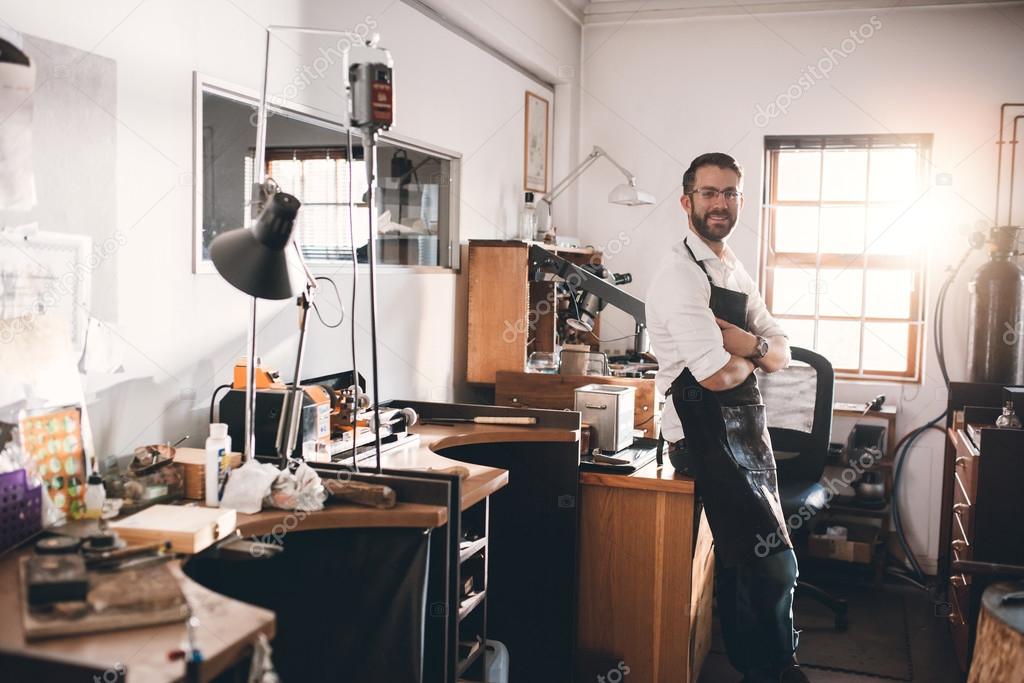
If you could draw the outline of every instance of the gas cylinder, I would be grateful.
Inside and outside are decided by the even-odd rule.
[[[1024,384],[1024,271],[1012,260],[1017,256],[1016,245],[1018,228],[1014,226],[1001,226],[992,229],[989,242],[990,246],[989,260],[978,269],[969,283],[969,296],[967,362],[968,381],[1004,384]]]

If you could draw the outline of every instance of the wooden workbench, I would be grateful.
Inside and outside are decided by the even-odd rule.
[[[151,683],[184,680],[184,663],[168,661],[167,653],[180,647],[186,639],[185,623],[178,623],[26,643],[19,617],[18,558],[32,551],[26,547],[0,558],[0,650],[0,667],[4,680],[84,681],[96,676],[101,680],[117,680],[111,672],[126,671],[125,681]],[[502,442],[565,441],[578,440],[578,432],[534,427],[514,427],[462,424],[451,426],[422,425],[414,429],[421,440],[382,455],[382,466],[391,469],[441,469],[457,465],[469,468],[470,476],[461,485],[461,505],[465,510],[508,484],[508,473],[504,470],[468,464],[443,457],[438,453],[454,446]],[[250,645],[261,632],[271,639],[276,631],[273,612],[216,594],[186,577],[177,562],[172,567],[181,580],[182,587],[199,620],[198,645],[204,656],[202,680],[212,678],[248,654]],[[436,528],[448,523],[446,506],[400,503],[392,510],[380,510],[350,505],[334,505],[302,517],[285,510],[269,510],[253,515],[238,515],[238,528],[244,536],[263,536],[288,520],[288,531],[372,527]],[[21,679],[13,671],[25,672]]]

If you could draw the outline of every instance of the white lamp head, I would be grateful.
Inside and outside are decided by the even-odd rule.
[[[653,195],[636,187],[634,183],[624,183],[615,187],[609,194],[608,199],[610,203],[628,206],[634,206],[651,205],[655,204],[655,199]]]

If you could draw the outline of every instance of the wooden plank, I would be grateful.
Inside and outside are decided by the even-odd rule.
[[[712,601],[714,590],[714,560],[713,537],[705,514],[702,509],[698,529],[697,536],[694,540],[695,547],[692,562],[690,626],[690,668],[688,681],[697,681],[704,662],[711,646],[712,634]]]
[[[660,466],[654,460],[627,477],[620,474],[591,471],[580,472],[580,484],[591,484],[609,487],[649,491],[659,491],[672,493],[693,494],[695,490],[695,484],[693,479],[677,472],[671,464],[666,459],[664,465]]]
[[[467,383],[494,384],[497,370],[524,370],[526,361],[526,350],[529,328],[527,316],[529,304],[528,271],[529,265],[526,243],[514,242],[494,245],[471,243],[469,249],[467,329]]]
[[[564,410],[572,410],[574,406],[574,390],[578,387],[594,383],[636,387],[636,399],[634,411],[634,428],[643,429],[645,438],[657,438],[656,401],[656,391],[653,379],[604,376],[569,375],[500,371],[496,375],[495,404],[502,406]]]

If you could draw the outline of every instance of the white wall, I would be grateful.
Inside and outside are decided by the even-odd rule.
[[[621,231],[629,243],[609,260],[613,270],[634,272],[633,293],[644,293],[652,266],[687,227],[678,202],[682,173],[695,155],[708,151],[728,151],[745,166],[747,201],[730,244],[752,274],[758,262],[763,135],[846,133],[934,133],[933,173],[952,173],[952,186],[933,188],[919,207],[931,216],[924,246],[929,250],[928,318],[945,268],[962,254],[968,230],[994,221],[995,146],[998,106],[1004,101],[1024,101],[1022,26],[1024,8],[1018,4],[748,16],[589,26],[584,29],[581,145],[600,144],[638,175],[640,185],[654,192],[661,204],[634,210],[608,205],[602,197],[618,179],[610,166],[595,167],[582,181],[578,229],[586,244],[615,245]],[[943,442],[939,432],[931,432],[912,450],[900,499],[913,549],[931,567],[937,554]],[[919,385],[839,383],[838,400],[861,401],[881,392],[900,406],[899,435],[942,412],[946,395],[931,347],[932,333],[929,320],[925,381]],[[805,67],[817,64],[825,48],[844,50],[843,40],[874,17],[879,25],[844,57],[839,57],[828,79],[819,79],[795,99],[786,114],[754,123],[757,112],[799,82]],[[948,302],[947,354],[953,379],[964,378],[966,281],[981,256],[969,261]],[[623,335],[630,329],[623,318],[604,317]],[[836,423],[833,439],[843,441],[850,424]]]
[[[547,89],[402,2],[371,0],[269,2],[135,1],[29,3],[0,1],[3,22],[24,34],[74,46],[117,61],[117,105],[100,111],[117,122],[116,220],[92,237],[99,240],[120,229],[128,239],[117,255],[114,285],[94,294],[94,302],[117,300],[117,309],[107,317],[124,343],[128,373],[139,378],[99,393],[90,406],[99,456],[126,452],[139,444],[191,434],[193,445],[206,437],[206,411],[212,387],[230,380],[231,364],[244,353],[247,300],[215,275],[192,275],[192,75],[194,70],[253,90],[259,86],[266,24],[305,25],[352,31],[372,21],[396,59],[397,132],[462,153],[461,238],[497,238],[514,229],[522,188],[523,104],[525,89],[552,95]],[[392,271],[379,275],[381,396],[444,400],[461,390],[459,308],[465,308],[454,273],[414,274]],[[293,305],[265,303],[260,310],[260,354],[289,379],[296,338]],[[311,376],[351,368],[347,327],[331,331],[312,321],[304,375]],[[518,3],[515,18],[526,32],[508,37],[511,43],[530,44],[534,25],[547,25],[547,0]],[[274,53],[299,64],[316,55],[314,42],[286,37],[274,41]],[[359,348],[361,370],[368,374],[367,309],[364,301],[357,317],[362,333]],[[569,20],[550,39],[579,45],[580,29]],[[338,283],[347,308],[351,294],[347,271],[338,271]],[[327,316],[336,315],[329,289],[320,298]],[[66,125],[74,128],[76,113],[68,111]],[[330,76],[315,85],[327,88]],[[74,223],[62,229],[82,231]]]

